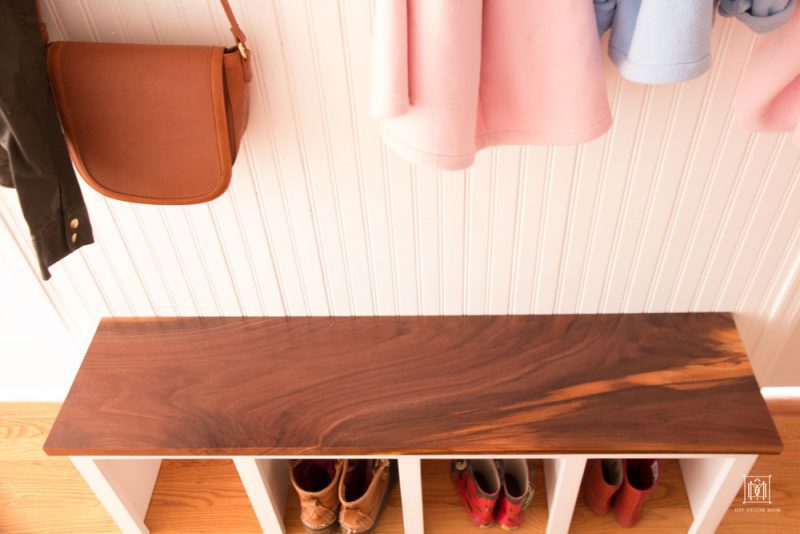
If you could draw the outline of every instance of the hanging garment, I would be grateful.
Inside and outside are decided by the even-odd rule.
[[[8,154],[4,148],[0,145],[0,184],[11,184],[11,174],[9,162],[8,158]]]
[[[711,34],[716,3],[711,0],[644,1],[640,0],[594,0],[599,35],[611,29],[608,47],[609,56],[625,79],[644,84],[675,83],[699,77],[709,69],[711,64]],[[723,0],[719,7],[721,15],[737,17],[757,32],[770,31],[784,24],[794,7],[795,0]]]
[[[35,7],[33,0],[0,1],[0,115],[0,152],[5,152],[9,163],[7,173],[0,172],[0,185],[16,189],[24,217],[30,229],[42,276],[46,280],[50,278],[49,267],[80,247],[93,242],[93,234],[82,195],[68,155],[48,83],[44,48]]]
[[[711,66],[711,34],[714,10],[713,2],[708,0],[652,1],[630,0],[595,0],[594,4],[597,15],[598,29],[600,35],[612,27],[608,45],[608,55],[625,79],[639,83],[651,84],[681,82],[701,75]]]
[[[377,3],[373,31],[373,81],[371,111],[381,122],[381,134],[388,145],[409,160],[446,169],[462,169],[472,164],[477,150],[495,144],[574,144],[588,141],[604,133],[611,124],[602,59],[592,4],[584,0],[560,0],[552,3],[529,0],[383,0]]]
[[[778,132],[795,132],[794,143],[800,147],[800,10],[796,10],[786,25],[767,36],[762,37],[754,50],[749,63],[746,67],[734,101],[735,113],[738,121],[746,127],[755,131]]]
[[[784,25],[789,19],[795,7],[796,0],[719,0],[719,13],[724,16],[733,16],[743,22],[754,31],[758,33],[765,33],[770,32]]]

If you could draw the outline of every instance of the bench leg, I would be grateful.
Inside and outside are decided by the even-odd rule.
[[[586,463],[587,458],[583,456],[575,456],[571,455],[555,458],[551,458],[543,460],[548,508],[548,521],[546,530],[547,534],[558,534],[567,533],[571,522]]]
[[[270,534],[277,533],[285,534],[284,515],[289,480],[288,465],[286,460],[259,459],[244,457],[234,458],[234,462],[244,487],[263,531]]]
[[[398,457],[399,478],[401,493],[404,531],[407,534],[423,534],[424,530],[423,503],[422,483],[421,474],[421,459],[414,457],[402,457]]]
[[[107,459],[88,457],[74,457],[70,459],[122,532],[126,534],[145,534],[150,533],[144,522],[161,463],[161,459]]]
[[[732,502],[743,483],[743,477],[749,473],[758,455],[736,455],[705,458],[689,458],[680,460],[681,470],[694,520],[689,530],[689,534],[702,534],[714,532],[729,509]]]

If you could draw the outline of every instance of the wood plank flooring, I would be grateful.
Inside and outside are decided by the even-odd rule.
[[[47,457],[41,448],[58,410],[59,404],[16,403],[12,404],[0,404],[0,533],[35,533],[62,534],[83,533],[87,534],[117,532],[115,525],[67,458]]]
[[[752,475],[772,475],[772,499],[775,506],[779,506],[782,511],[773,513],[759,512],[754,513],[739,511],[733,507],[727,514],[718,530],[719,534],[757,533],[763,534],[795,533],[800,531],[800,400],[769,401],[768,405],[785,445],[783,453],[777,456],[761,456],[751,471]]]
[[[48,534],[77,533],[86,534],[116,532],[116,528],[67,458],[47,457],[40,449],[59,408],[58,404],[16,404],[0,404],[0,532],[7,534],[44,533]],[[258,524],[230,460],[211,460],[203,461],[173,460],[164,462],[146,521],[153,533],[235,532],[242,533],[258,532]],[[761,457],[752,473],[773,475],[773,500],[782,511],[774,513],[743,513],[731,509],[719,530],[720,534],[795,533],[800,525],[800,401],[770,401],[769,406],[786,447],[782,455]],[[575,513],[572,532],[656,534],[685,531],[691,519],[677,463],[667,461],[664,482],[649,503],[645,520],[633,530],[619,528],[612,516],[596,518],[579,502]],[[428,461],[423,466],[427,532],[431,534],[459,534],[478,531],[470,527],[447,476],[447,461]],[[546,501],[540,463],[536,462],[537,491],[521,534],[543,532],[547,518]],[[403,532],[399,490],[396,489],[376,532],[380,534],[398,534]],[[290,534],[301,534],[296,501],[290,497],[287,509],[287,525]],[[496,528],[486,532],[502,532]]]

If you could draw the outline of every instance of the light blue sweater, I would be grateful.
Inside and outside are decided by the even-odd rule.
[[[598,31],[601,35],[610,28],[609,55],[624,78],[635,82],[651,84],[680,82],[701,76],[711,65],[711,32],[714,16],[715,2],[707,0],[594,0]],[[760,33],[780,27],[789,17],[796,0],[721,0],[719,7],[720,13],[726,16],[735,16]]]
[[[724,16],[734,16],[746,24],[754,31],[758,33],[767,33],[781,26],[789,19],[796,4],[796,0],[720,0],[719,9],[720,14]]]

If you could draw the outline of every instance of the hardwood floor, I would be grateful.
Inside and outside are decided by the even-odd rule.
[[[0,533],[95,533],[117,532],[115,525],[67,458],[48,457],[42,450],[42,446],[58,409],[59,404],[0,404]]]
[[[769,401],[768,406],[784,443],[784,452],[776,456],[761,456],[751,471],[751,475],[772,475],[772,500],[775,506],[780,507],[780,512],[760,512],[752,513],[736,510],[733,506],[724,519],[718,531],[721,534],[757,533],[768,534],[800,531],[800,400],[786,401]]]
[[[67,458],[47,457],[42,451],[42,445],[58,409],[58,404],[0,404],[0,533],[79,533],[84,534],[116,532],[115,526]],[[233,465],[229,460],[173,460],[163,462],[146,521],[153,533],[199,532],[239,533],[258,532],[258,525]],[[800,523],[800,401],[773,401],[768,404],[786,446],[780,456],[762,456],[754,467],[753,474],[772,475],[772,500],[781,512],[764,513],[738,512],[732,507],[719,530],[721,534],[782,533],[796,532]],[[459,534],[473,531],[448,480],[447,461],[425,461],[423,467],[427,533],[432,534]],[[645,518],[632,532],[647,534],[685,532],[691,518],[677,462],[666,462],[664,482],[649,502]],[[547,517],[546,498],[540,461],[536,463],[536,494],[520,534],[543,532]],[[631,532],[618,526],[611,515],[599,518],[592,515],[579,501],[574,517],[572,532]],[[399,490],[395,489],[376,532],[382,534],[403,533]],[[293,495],[288,496],[287,525],[289,534],[300,534],[302,530],[297,519],[297,504]],[[483,532],[501,532],[496,527]]]
[[[212,532],[222,534],[260,532],[256,516],[242,487],[232,460],[173,460],[163,462],[145,522],[153,532]]]

